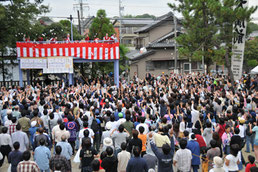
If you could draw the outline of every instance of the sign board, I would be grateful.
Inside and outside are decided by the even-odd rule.
[[[46,69],[45,67],[43,70],[43,73],[73,73],[73,58],[71,57],[48,57],[47,64],[48,64]]]
[[[246,34],[247,22],[244,20],[236,20],[233,26],[233,35],[234,33],[232,52],[231,63],[231,67],[235,81],[240,79],[242,75],[243,61],[244,56],[245,40]],[[236,7],[237,8],[244,8],[248,7],[248,0],[242,1],[236,0],[238,4]]]
[[[21,58],[20,61],[21,69],[42,69],[47,68],[47,59],[41,58]]]

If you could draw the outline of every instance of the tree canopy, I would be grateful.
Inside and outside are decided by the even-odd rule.
[[[133,16],[135,15],[128,14],[122,17],[125,18],[149,18],[156,19],[156,16],[148,14],[149,13],[144,13],[146,14],[139,15]]]
[[[100,9],[97,13],[97,17],[95,18],[94,19],[90,28],[89,35],[90,38],[92,39],[97,38],[102,39],[106,34],[107,32],[109,36],[110,36],[115,33],[114,27],[113,26],[109,19],[106,17],[106,13],[105,10]],[[95,76],[96,76],[98,71],[102,72],[100,73],[103,74],[107,74],[111,72],[113,72],[114,68],[112,63],[98,62],[92,64],[92,75]],[[128,65],[126,65],[126,62],[127,58],[125,54],[129,51],[128,50],[124,45],[120,45],[119,50],[120,48],[120,61],[119,59],[120,64],[119,69],[120,67],[120,72],[124,71],[124,70],[128,69]]]
[[[102,39],[108,32],[109,36],[110,36],[115,33],[114,27],[113,26],[109,19],[107,18],[105,10],[101,9],[97,11],[97,15],[93,20],[91,27],[90,26],[89,36],[92,40],[93,39],[97,38]]]
[[[246,43],[245,48],[246,46],[245,50],[244,59],[244,66],[246,70],[247,71],[248,71],[252,68],[258,65],[258,37],[257,37],[252,40],[248,40]]]
[[[0,52],[1,50],[2,54],[6,47],[15,47],[16,45],[16,41],[18,40],[22,40],[23,36],[23,33],[29,33],[32,28],[32,21],[35,21],[37,15],[48,12],[49,10],[48,6],[42,5],[43,0],[35,0],[34,2],[26,0],[13,0],[12,3],[5,5],[0,4],[0,38],[1,36],[0,43]]]
[[[199,60],[204,56],[205,63],[209,65],[215,62],[221,64],[225,64],[229,72],[230,77],[233,81],[233,75],[231,69],[231,61],[230,61],[232,49],[232,41],[234,36],[233,29],[233,24],[238,20],[242,21],[245,20],[249,21],[251,14],[256,11],[257,7],[245,8],[233,8],[240,5],[241,5],[242,1],[230,0],[223,0],[219,1],[209,0],[181,0],[179,5],[170,3],[168,4],[172,9],[177,11],[183,15],[182,23],[184,28],[186,32],[178,37],[177,41],[181,46],[179,49],[179,53],[181,57],[187,57],[187,58]]]

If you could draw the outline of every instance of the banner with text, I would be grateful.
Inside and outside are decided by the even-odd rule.
[[[34,58],[21,58],[20,61],[20,68],[23,69],[40,69],[47,68],[47,59],[45,58],[36,59]]]
[[[47,68],[43,68],[43,73],[47,74],[48,73],[73,73],[73,58],[71,57],[48,57],[48,61],[47,62],[48,66]]]
[[[232,52],[231,63],[231,67],[234,77],[235,80],[239,80],[240,79],[242,75],[243,63],[244,56],[245,40],[246,34],[247,22],[244,20],[236,20],[233,26],[233,35],[234,33]],[[238,8],[244,8],[248,7],[248,0],[241,1],[237,0],[235,1],[239,4],[235,7]]]

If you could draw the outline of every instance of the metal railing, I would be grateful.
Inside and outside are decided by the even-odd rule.
[[[54,44],[69,43],[107,43],[111,44],[114,43],[118,43],[118,40],[82,40],[66,41],[52,41],[48,40],[46,41],[17,41],[17,43],[28,43],[43,44]]]

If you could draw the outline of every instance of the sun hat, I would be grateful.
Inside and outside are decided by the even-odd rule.
[[[224,164],[222,158],[221,158],[217,156],[213,158],[213,161],[217,168],[221,168],[223,165]]]
[[[106,129],[109,130],[113,127],[112,126],[111,123],[107,123],[106,125]]]
[[[109,146],[113,146],[113,142],[111,138],[107,137],[106,137],[103,142],[104,146],[108,147]]]

